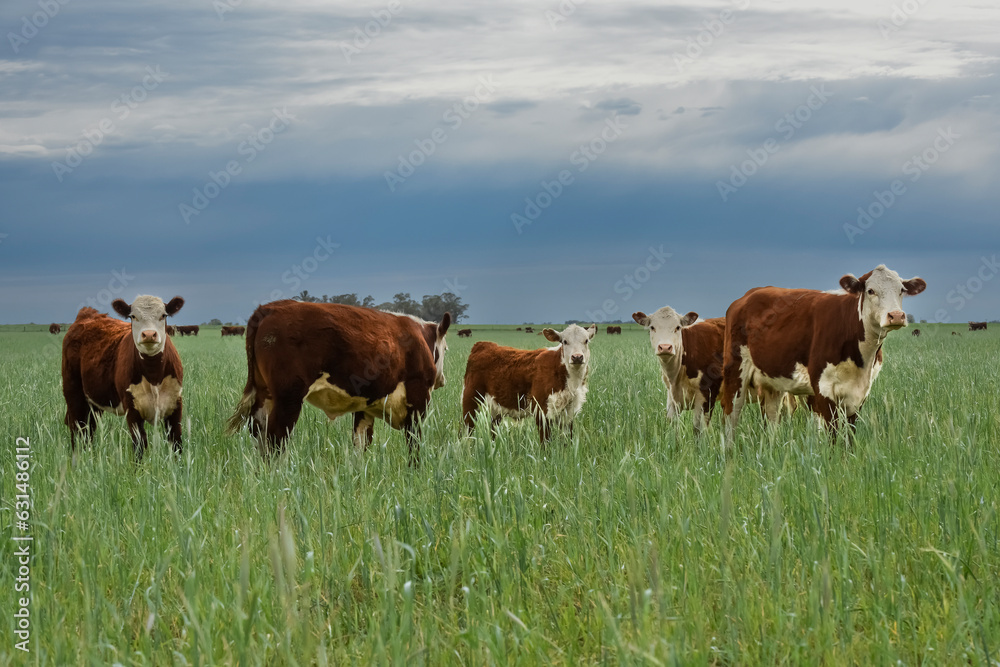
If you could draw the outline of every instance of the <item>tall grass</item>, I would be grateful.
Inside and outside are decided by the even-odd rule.
[[[481,429],[466,439],[458,412],[465,359],[475,339],[449,339],[447,386],[435,393],[424,429],[421,467],[408,468],[404,437],[379,421],[371,449],[354,451],[348,418],[330,422],[307,405],[283,456],[266,466],[246,432],[229,438],[222,431],[245,382],[244,340],[206,336],[175,340],[185,364],[184,454],[175,460],[162,430],[153,428],[145,461],[135,466],[123,419],[103,416],[92,444],[71,463],[57,356],[48,333],[0,333],[0,392],[2,443],[0,608],[14,609],[13,452],[15,437],[30,437],[33,455],[32,663],[43,664],[495,664],[997,664],[1000,659],[1000,555],[997,508],[1000,463],[1000,382],[994,368],[1000,342],[994,332],[950,338],[949,328],[921,325],[922,338],[898,331],[886,341],[886,366],[863,412],[853,446],[829,442],[802,411],[772,429],[748,406],[735,445],[724,450],[718,413],[701,439],[694,438],[688,412],[674,424],[664,419],[665,392],[644,332],[595,338],[588,399],[571,438],[540,447],[533,423],[505,423],[492,443]],[[540,337],[496,329],[489,338],[529,348],[545,344]],[[18,663],[9,614],[0,634],[0,660]]]

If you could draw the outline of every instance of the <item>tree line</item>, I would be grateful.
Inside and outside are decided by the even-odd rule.
[[[329,296],[325,294],[321,296],[312,295],[305,289],[301,293],[291,298],[303,302],[330,303],[364,307],[416,316],[429,321],[439,321],[445,312],[450,312],[454,322],[458,324],[465,316],[465,312],[469,306],[463,303],[460,297],[450,292],[445,292],[439,295],[424,295],[419,303],[408,293],[396,293],[392,300],[377,304],[371,294],[359,300],[357,293],[344,294]]]

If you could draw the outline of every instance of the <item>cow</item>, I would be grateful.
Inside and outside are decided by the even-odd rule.
[[[176,327],[177,333],[181,336],[193,335],[196,336],[198,335],[200,329],[199,325],[180,325]]]
[[[969,331],[978,331],[982,330],[983,331],[987,330],[987,324],[989,323],[985,322],[969,322]]]
[[[96,412],[100,410],[124,416],[132,439],[135,459],[142,460],[147,443],[144,423],[164,422],[174,452],[181,453],[182,382],[183,372],[181,360],[171,340],[165,335],[165,319],[179,312],[185,301],[180,297],[175,297],[165,304],[158,296],[138,295],[131,305],[119,298],[111,303],[116,313],[131,320],[131,324],[112,318],[89,307],[82,308],[63,339],[62,360],[62,388],[67,407],[65,422],[70,429],[71,447],[75,455],[76,435],[91,436],[96,423]]]
[[[374,419],[383,419],[393,428],[405,430],[411,465],[419,461],[419,425],[428,405],[432,390],[444,386],[444,356],[447,349],[446,335],[452,318],[447,312],[438,324],[414,317],[349,305],[282,300],[258,306],[248,323],[246,335],[248,378],[241,400],[228,423],[228,433],[234,433],[247,421],[265,459],[282,449],[298,418],[304,401],[321,409],[330,420],[352,412],[354,416],[354,442],[365,449],[372,442]]]
[[[951,334],[953,336],[961,336],[961,334],[955,331],[952,331]]]
[[[522,327],[516,327],[515,331],[521,331],[523,330]]]
[[[533,333],[534,333],[534,331],[532,327],[525,327],[524,330],[525,332],[530,334]]]
[[[667,413],[668,420],[686,409],[693,410],[694,431],[699,434],[707,424],[719,395],[722,378],[722,355],[725,326],[724,317],[700,321],[696,312],[690,312],[683,316],[666,305],[650,315],[640,311],[633,314],[632,318],[649,332],[652,349],[660,364],[661,376],[668,390]]]
[[[921,330],[919,329],[914,329],[911,334],[911,336],[915,337],[919,337],[921,334]]]
[[[50,334],[59,334],[61,331],[61,325],[57,323],[51,323],[48,329]]]
[[[243,336],[245,333],[245,326],[222,326],[221,331],[221,336]]]
[[[460,337],[471,337],[472,333],[472,329],[462,329],[457,331],[457,336]]]
[[[608,325],[606,331],[608,335],[616,335],[614,334],[620,335],[622,331],[621,326],[613,325]]]
[[[473,431],[476,412],[483,406],[490,412],[492,436],[503,415],[519,419],[531,415],[535,418],[540,440],[543,446],[550,437],[553,425],[572,434],[572,422],[585,403],[590,354],[589,343],[598,329],[594,324],[586,330],[572,323],[562,333],[546,327],[541,334],[558,346],[533,350],[524,350],[498,345],[492,342],[480,341],[473,346],[468,359],[462,395],[462,408],[464,420],[469,432]]]
[[[165,329],[167,336],[174,337],[176,334],[176,328],[172,325],[166,325]]]
[[[754,288],[732,303],[727,311],[724,350],[722,404],[727,420],[727,438],[733,435],[750,386],[769,392],[786,392],[807,397],[807,403],[828,430],[836,436],[842,412],[852,432],[860,408],[867,397],[882,365],[882,344],[888,333],[907,326],[907,318],[901,306],[903,295],[914,296],[924,291],[927,283],[919,277],[903,281],[896,272],[880,265],[859,279],[850,274],[841,277],[840,284],[845,293],[835,294],[806,289]]]

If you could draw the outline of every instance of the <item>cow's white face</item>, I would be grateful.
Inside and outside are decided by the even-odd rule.
[[[902,296],[907,295],[912,296],[921,293],[926,287],[925,280],[916,277],[909,280],[903,281],[896,272],[880,265],[859,280],[850,274],[844,276],[840,282],[843,289],[850,293],[860,295],[859,306],[859,317],[868,329],[877,330],[884,333],[907,326],[906,315],[902,308]]]
[[[690,312],[682,316],[670,307],[666,305],[648,316],[640,311],[633,314],[633,319],[649,331],[652,350],[662,360],[668,360],[672,358],[680,358],[683,353],[682,329],[696,322],[698,317],[697,313]]]
[[[115,300],[112,304],[115,311],[121,315],[131,320],[133,340],[139,353],[144,356],[155,356],[162,352],[167,338],[165,330],[167,316],[171,316],[178,312],[183,305],[184,301],[181,297],[174,297],[167,305],[158,297],[146,295],[137,296],[131,305],[120,299]]]
[[[586,368],[590,358],[589,342],[596,333],[597,329],[596,325],[592,325],[588,328],[584,329],[575,324],[571,324],[564,331],[560,332],[547,328],[543,330],[543,335],[547,340],[561,344],[561,363],[570,370]]]

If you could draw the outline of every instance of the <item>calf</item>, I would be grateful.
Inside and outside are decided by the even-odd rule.
[[[131,305],[118,298],[111,305],[118,314],[131,319],[131,324],[117,320],[88,307],[81,309],[64,338],[62,356],[62,388],[67,407],[65,422],[70,428],[71,446],[75,452],[76,435],[84,430],[89,438],[96,423],[96,411],[101,410],[124,416],[133,442],[133,450],[137,460],[142,458],[147,442],[144,423],[164,422],[175,453],[181,451],[182,380],[183,370],[179,355],[165,332],[165,319],[181,309],[184,299],[176,297],[166,304],[157,296],[138,296]]]
[[[572,323],[562,333],[546,328],[542,332],[547,340],[560,344],[551,348],[524,350],[501,346],[491,342],[480,341],[473,346],[468,360],[462,397],[463,416],[468,430],[472,432],[476,412],[484,404],[491,416],[491,435],[504,415],[519,419],[531,415],[535,417],[540,440],[544,444],[550,437],[552,424],[571,433],[573,420],[585,402],[590,353],[589,343],[597,331],[596,325],[584,329]]]
[[[881,265],[858,279],[849,274],[841,278],[842,295],[804,289],[754,288],[729,307],[726,317],[722,402],[727,419],[727,434],[732,436],[750,385],[769,392],[783,392],[806,396],[809,407],[834,434],[842,412],[851,428],[882,366],[882,343],[889,332],[907,326],[906,316],[901,307],[902,296],[920,294],[927,285],[920,277],[904,281],[894,272]]]
[[[48,330],[50,334],[59,334],[61,331],[61,325],[57,323],[51,323]]]
[[[259,440],[264,458],[282,449],[298,418],[304,401],[318,407],[331,419],[353,412],[355,444],[366,447],[372,441],[374,420],[379,417],[397,429],[405,429],[411,463],[417,462],[419,443],[414,442],[433,389],[444,386],[444,356],[447,346],[445,338],[451,319],[447,312],[439,323],[426,322],[414,317],[347,305],[283,300],[259,306],[250,319],[246,334],[248,378],[242,397],[228,424],[230,434],[249,421],[251,431]]]
[[[698,313],[690,312],[683,316],[666,305],[649,316],[640,311],[633,314],[633,320],[648,330],[653,351],[660,363],[662,378],[668,390],[667,417],[672,418],[683,410],[693,409],[694,432],[700,433],[710,418],[721,388],[725,319],[720,317],[698,322]]]

